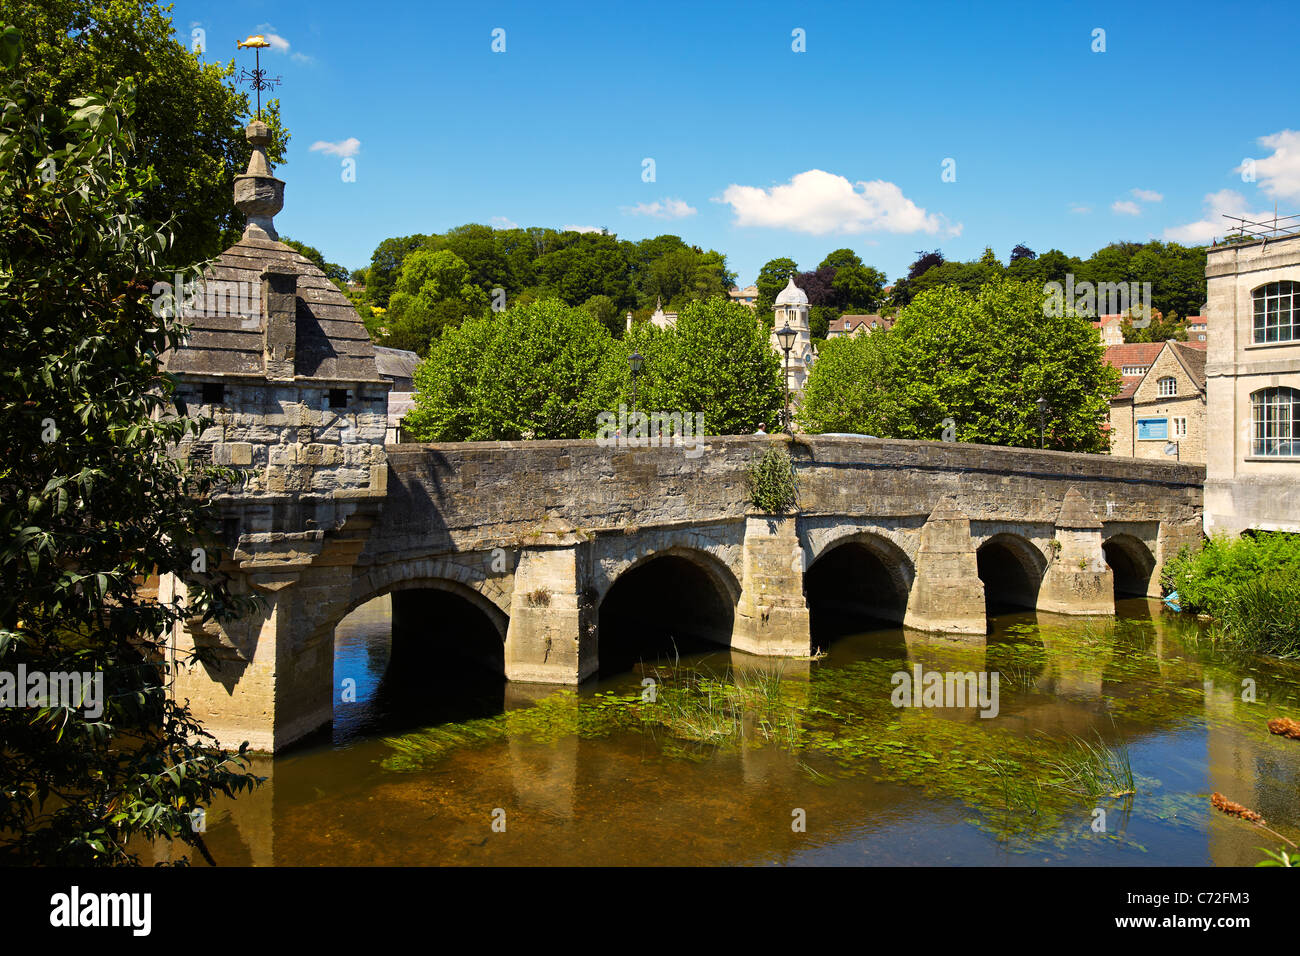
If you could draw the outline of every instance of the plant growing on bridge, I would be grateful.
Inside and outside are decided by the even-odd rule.
[[[798,481],[793,462],[783,447],[772,445],[760,459],[749,467],[748,476],[751,503],[760,511],[768,514],[779,515],[793,508],[797,500]]]
[[[216,577],[192,580],[186,598],[165,604],[140,592],[140,583],[153,572],[189,575],[212,513],[201,499],[225,474],[172,457],[175,444],[204,425],[187,418],[158,357],[180,340],[173,320],[152,314],[149,281],[169,274],[171,237],[136,212],[154,177],[136,152],[129,123],[135,104],[134,85],[125,80],[108,99],[89,95],[63,106],[43,101],[13,76],[24,75],[17,30],[0,35],[0,233],[0,443],[0,673],[0,718],[0,860],[6,863],[84,865],[137,863],[127,843],[133,838],[176,840],[202,847],[189,815],[219,792],[232,796],[257,779],[239,769],[245,758],[216,748],[187,707],[168,694],[165,636],[179,620],[242,609]],[[69,675],[87,675],[92,690],[69,688]],[[209,550],[205,562],[214,569],[220,558]]]

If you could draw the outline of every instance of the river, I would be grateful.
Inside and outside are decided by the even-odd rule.
[[[1268,734],[1269,717],[1300,717],[1300,666],[1261,659],[1235,660],[1211,648],[1201,627],[1146,600],[1124,600],[1113,620],[1024,613],[994,617],[988,642],[954,642],[896,628],[841,637],[818,660],[776,661],[723,651],[640,664],[634,671],[570,688],[467,681],[462,671],[435,679],[386,674],[392,605],[383,597],[350,614],[335,634],[335,682],[356,681],[356,701],[337,701],[331,730],[276,759],[257,758],[254,769],[268,780],[257,790],[208,809],[206,842],[218,865],[839,865],[1253,865],[1282,841],[1210,807],[1213,791],[1262,814],[1271,829],[1300,843],[1300,743]],[[982,716],[980,706],[895,707],[896,686],[919,666],[922,674],[998,672],[997,715]]]

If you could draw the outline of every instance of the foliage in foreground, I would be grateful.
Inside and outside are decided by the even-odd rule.
[[[220,580],[190,576],[195,545],[203,543],[210,512],[200,501],[224,474],[191,467],[167,453],[181,438],[202,428],[173,397],[174,383],[160,371],[159,355],[179,341],[173,321],[153,317],[150,284],[169,275],[170,236],[137,212],[156,181],[149,169],[139,172],[130,120],[136,105],[134,86],[125,82],[107,99],[94,94],[73,100],[65,110],[43,101],[20,82],[9,82],[0,97],[0,321],[0,580],[0,674],[102,674],[102,714],[95,701],[24,697],[25,706],[0,707],[0,862],[28,864],[92,865],[137,863],[132,838],[177,840],[202,847],[188,814],[220,792],[231,796],[257,779],[239,769],[245,758],[217,749],[187,707],[169,696],[163,636],[180,620],[242,611]],[[167,605],[139,594],[138,584],[153,572],[181,574],[190,582],[188,597]],[[10,28],[0,38],[3,76],[21,75],[19,34]],[[220,556],[210,549],[206,561],[216,568]]]
[[[1166,566],[1161,580],[1166,591],[1177,591],[1185,612],[1209,614],[1217,619],[1216,640],[1230,647],[1288,658],[1300,657],[1300,535],[1263,532],[1234,539],[1222,534],[1211,537],[1196,548],[1185,547]]]
[[[191,48],[188,27],[184,44],[176,37],[169,7],[160,7],[155,0],[0,0],[0,21],[16,25],[27,53],[23,67],[27,88],[44,102],[65,103],[80,95],[97,94],[108,99],[119,84],[130,76],[135,84],[137,109],[133,119],[137,148],[132,162],[153,172],[153,178],[138,183],[141,192],[138,213],[147,219],[172,222],[174,262],[186,264],[214,257],[238,239],[245,221],[233,203],[234,178],[246,170],[251,151],[243,127],[252,113],[248,93],[234,89],[235,62],[204,62]],[[273,132],[268,158],[275,165],[285,161],[289,136],[281,123],[278,99],[263,103],[263,119]],[[219,48],[234,51],[234,37],[220,41]],[[216,48],[216,36],[206,38]]]

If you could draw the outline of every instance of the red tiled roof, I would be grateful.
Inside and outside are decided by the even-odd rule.
[[[1122,371],[1124,366],[1151,366],[1164,347],[1164,341],[1154,343],[1128,343],[1113,345],[1106,348],[1104,357],[1106,361],[1117,369]]]

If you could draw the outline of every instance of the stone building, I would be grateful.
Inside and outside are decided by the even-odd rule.
[[[379,375],[391,382],[391,389],[388,395],[386,444],[397,444],[403,440],[401,425],[402,419],[414,406],[414,374],[420,358],[415,352],[378,346],[373,346]]]
[[[774,304],[775,320],[770,340],[773,349],[782,360],[784,370],[785,354],[776,332],[787,324],[797,333],[789,355],[789,388],[794,398],[801,394],[815,358],[812,347],[809,319],[810,308],[807,294],[796,286],[792,275],[786,287],[777,295]]]
[[[391,382],[379,374],[369,335],[351,303],[313,263],[279,241],[272,219],[283,206],[284,183],[271,174],[264,151],[270,140],[269,128],[255,120],[246,131],[253,150],[247,173],[236,178],[235,200],[248,222],[242,238],[218,258],[203,276],[202,306],[184,313],[191,330],[182,345],[162,359],[178,380],[178,390],[192,410],[215,421],[200,436],[181,445],[178,453],[228,465],[245,473],[246,481],[214,497],[223,525],[221,569],[231,574],[235,593],[256,596],[266,609],[230,625],[194,619],[175,629],[172,653],[178,666],[174,688],[178,698],[190,699],[198,717],[270,727],[265,715],[295,704],[302,691],[296,672],[308,666],[303,658],[289,665],[285,655],[303,608],[326,599],[332,582],[305,598],[294,588],[308,569],[349,565],[358,546],[358,529],[368,526],[387,492],[388,465],[384,445]],[[279,733],[292,737],[320,722],[314,715],[297,717],[295,724],[251,736],[255,748],[272,749]],[[167,575],[159,583],[159,600],[167,601],[184,592],[183,582]],[[324,666],[332,648],[312,650],[312,667]]]
[[[828,326],[827,339],[846,337],[855,337],[862,334],[869,334],[875,331],[886,330],[893,326],[896,319],[875,314],[845,314],[838,318],[829,321]]]
[[[1113,346],[1106,350],[1106,360],[1122,372],[1122,390],[1110,401],[1110,433],[1112,454],[1130,457],[1161,459],[1168,457],[1191,463],[1204,463],[1206,450],[1206,418],[1205,351],[1197,345],[1170,340],[1164,343],[1135,343]]]
[[[1205,530],[1235,533],[1248,529],[1300,531],[1300,235],[1278,229],[1246,242],[1236,242],[1209,249],[1207,257],[1207,373],[1210,428],[1204,515]]]
[[[665,312],[662,307],[662,302],[660,298],[656,304],[656,309],[648,321],[653,325],[661,329],[674,328],[679,314],[675,312]]]

